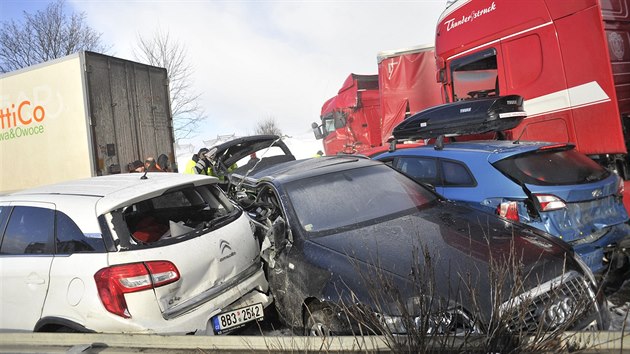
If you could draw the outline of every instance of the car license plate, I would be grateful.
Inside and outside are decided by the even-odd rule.
[[[215,333],[220,334],[229,329],[233,329],[241,326],[248,322],[255,320],[262,319],[264,311],[262,303],[256,304],[220,314],[212,318],[212,320]]]

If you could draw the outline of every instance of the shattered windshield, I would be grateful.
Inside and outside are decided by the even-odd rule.
[[[384,165],[342,171],[295,181],[287,185],[287,193],[303,229],[308,232],[316,232],[336,229],[377,220],[387,216],[405,211],[413,211],[435,200],[434,195],[410,179]]]

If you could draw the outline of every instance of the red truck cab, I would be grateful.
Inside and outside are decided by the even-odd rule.
[[[507,139],[517,139],[575,143],[578,150],[588,155],[602,165],[618,173],[626,180],[630,178],[630,171],[627,154],[627,139],[624,132],[630,113],[630,18],[628,0],[579,0],[569,1],[535,0],[523,1],[457,0],[450,3],[439,19],[436,30],[436,61],[438,69],[437,79],[442,85],[443,102],[449,102],[493,95],[520,95],[524,97],[527,116],[519,126],[507,132]],[[624,198],[628,204],[630,198]]]
[[[380,114],[378,80],[378,75],[364,75],[350,74],[344,82],[338,94],[325,102],[321,111],[321,125],[313,122],[312,127],[317,139],[322,139],[326,155],[334,155],[340,153],[352,154],[372,147],[380,145]]]

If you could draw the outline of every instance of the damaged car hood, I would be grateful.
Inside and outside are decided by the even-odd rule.
[[[421,277],[435,284],[438,294],[444,297],[455,294],[467,303],[473,302],[464,291],[453,292],[452,290],[468,288],[472,285],[483,294],[476,300],[488,314],[491,310],[491,274],[510,273],[503,285],[506,290],[501,296],[502,302],[555,277],[563,272],[564,267],[579,269],[578,264],[567,264],[565,257],[568,248],[562,243],[529,229],[491,217],[480,219],[484,214],[438,201],[441,206],[394,217],[386,221],[359,227],[339,233],[312,237],[307,242],[316,247],[325,249],[330,257],[340,257],[351,263],[346,267],[338,267],[329,270],[341,278],[343,283],[354,282],[350,277],[363,278],[362,272],[374,272],[374,265],[380,271],[392,275],[413,291],[413,280],[417,278],[418,270],[422,273]],[[522,283],[519,289],[513,287],[513,283]],[[525,274],[536,274],[536,278],[528,278]],[[322,261],[323,266],[336,262]],[[511,270],[509,265],[516,265]]]

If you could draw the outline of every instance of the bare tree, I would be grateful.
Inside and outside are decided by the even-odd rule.
[[[282,132],[277,123],[275,117],[270,116],[258,122],[255,131],[256,134],[265,135],[276,135],[281,136]]]
[[[152,38],[139,37],[134,52],[136,59],[155,66],[167,68],[171,103],[171,108],[173,116],[174,133],[177,140],[192,137],[201,121],[206,119],[205,113],[199,103],[200,94],[193,91],[192,86],[194,70],[187,60],[187,52],[185,46],[179,42],[171,39],[170,34],[157,29]]]
[[[3,22],[0,31],[0,72],[8,72],[39,63],[72,54],[82,50],[89,50],[103,53],[109,49],[101,43],[101,34],[89,27],[85,22],[86,13],[66,13],[64,0],[58,0],[49,4],[44,10],[40,10],[32,14],[24,12],[23,21],[19,22],[13,21]]]

